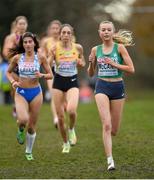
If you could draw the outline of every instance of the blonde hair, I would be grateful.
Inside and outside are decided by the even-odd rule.
[[[17,16],[14,21],[15,21],[15,24],[17,24],[20,19],[24,19],[28,25],[28,21],[26,17],[24,16]]]
[[[120,29],[118,32],[113,35],[113,39],[115,42],[123,44],[125,46],[132,46],[134,45],[133,41],[132,32],[127,30]],[[115,28],[114,24],[110,21],[102,21],[99,26],[99,27],[103,24],[112,24],[113,28],[114,33],[115,32]]]
[[[127,30],[122,30],[122,29],[118,31],[113,37],[113,39],[115,42],[123,44],[125,46],[133,46],[134,44],[132,34],[132,32]]]
[[[48,28],[53,24],[58,24],[60,28],[62,24],[59,20],[54,20],[49,23]]]

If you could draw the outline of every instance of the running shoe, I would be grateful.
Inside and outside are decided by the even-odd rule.
[[[25,139],[25,135],[24,131],[22,131],[18,130],[17,135],[17,139],[18,143],[22,145],[23,143],[24,145]]]
[[[57,130],[58,128],[58,123],[54,123],[54,126]]]
[[[26,153],[25,156],[28,161],[34,160],[32,153]]]
[[[55,128],[58,129],[58,117],[55,117],[53,121]]]
[[[74,128],[71,130],[69,130],[69,141],[71,146],[75,145],[77,143],[77,139],[76,134]]]
[[[114,161],[112,159],[111,163],[108,164],[108,166],[107,170],[110,171],[115,170],[115,168]]]
[[[62,153],[69,153],[70,151],[70,147],[71,149],[69,142],[63,144],[63,148]]]

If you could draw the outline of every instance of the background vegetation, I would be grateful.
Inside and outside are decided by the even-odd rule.
[[[41,37],[45,34],[46,28],[50,21],[54,19],[59,19],[63,23],[69,23],[73,26],[75,30],[75,34],[78,42],[82,44],[84,48],[86,60],[88,59],[88,56],[92,47],[100,42],[97,31],[99,22],[106,19],[110,20],[114,22],[117,30],[121,28],[124,29],[128,29],[133,32],[135,45],[134,47],[128,49],[133,60],[136,68],[136,73],[131,80],[128,77],[128,82],[134,82],[129,85],[133,87],[152,88],[154,85],[154,75],[153,71],[154,63],[154,52],[153,47],[154,35],[153,31],[154,27],[154,0],[121,0],[117,2],[116,0],[64,0],[66,1],[60,0],[17,0],[1,0],[0,3],[0,43],[2,48],[4,37],[10,32],[10,25],[17,15],[24,15],[28,18],[29,22],[29,30],[37,34]],[[131,15],[126,21],[122,21],[123,17],[127,14],[125,9],[127,9],[130,2],[135,2],[130,5]],[[112,6],[112,11],[105,11],[105,8],[110,5]],[[81,75],[83,78],[87,78],[86,71],[86,67],[84,71]],[[122,12],[121,21],[114,18]],[[119,3],[120,10],[113,7],[118,3]],[[111,14],[114,9],[115,13]]]

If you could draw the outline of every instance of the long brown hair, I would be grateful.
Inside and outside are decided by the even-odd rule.
[[[23,46],[23,42],[24,38],[29,37],[31,37],[33,39],[35,46],[34,47],[34,51],[37,52],[39,47],[39,43],[36,37],[36,35],[30,32],[26,32],[21,36],[20,37],[19,43],[18,46],[17,44],[15,48],[11,48],[9,51],[9,58],[12,58],[14,55],[24,53],[25,51],[24,47]]]

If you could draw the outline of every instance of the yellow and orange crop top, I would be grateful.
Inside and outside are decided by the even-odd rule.
[[[45,45],[45,47],[47,51],[47,57],[48,55],[48,54],[56,43],[54,41],[52,37],[48,37],[50,38],[47,38]],[[56,68],[55,67],[55,61],[53,61],[52,67]]]
[[[75,43],[72,43],[72,49],[70,50],[64,50],[61,45],[61,42],[58,42],[56,45],[56,52],[55,56],[56,66],[56,73],[60,75],[65,77],[69,77],[77,74],[77,61],[79,57],[79,54],[77,49]]]
[[[52,38],[48,38],[46,41],[46,45],[45,45],[48,52],[50,51],[53,46],[53,44],[56,44],[53,42],[53,38],[51,37]]]

